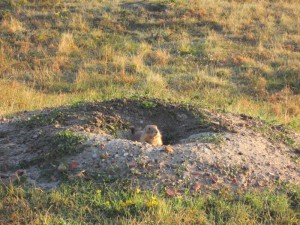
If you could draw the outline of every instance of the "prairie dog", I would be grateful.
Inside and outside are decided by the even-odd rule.
[[[162,141],[162,137],[161,134],[156,125],[148,125],[142,130],[136,131],[135,128],[131,128],[132,135],[132,139],[133,141],[146,142],[153,145],[154,146],[161,146],[163,145]]]

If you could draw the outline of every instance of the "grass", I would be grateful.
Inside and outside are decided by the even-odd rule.
[[[261,192],[251,191],[234,193],[227,190],[222,190],[218,192],[209,194],[199,194],[178,196],[171,198],[166,198],[166,194],[164,191],[158,194],[134,188],[129,184],[118,186],[116,190],[109,188],[105,185],[101,185],[91,182],[85,182],[78,181],[70,183],[65,183],[58,188],[50,191],[46,191],[35,187],[28,187],[26,183],[4,186],[0,186],[0,196],[2,200],[0,204],[0,220],[1,224],[28,224],[32,223],[43,224],[93,224],[97,223],[106,224],[299,224],[300,220],[300,215],[299,213],[300,189],[296,187],[284,187],[268,190]]]
[[[37,127],[46,126],[54,123],[59,121],[63,121],[66,116],[63,112],[56,109],[53,110],[46,114],[38,114],[34,115],[26,120],[21,120],[17,122],[17,125],[23,127],[25,127],[31,129],[35,127]]]
[[[48,160],[55,159],[64,155],[73,154],[71,153],[80,152],[79,145],[82,144],[85,140],[87,138],[82,135],[76,134],[68,130],[64,130],[59,132],[54,136],[52,143],[53,147],[53,151],[50,152],[43,156],[44,160]]]
[[[137,3],[136,7],[131,2],[109,1],[85,1],[81,0],[33,1],[6,0],[1,3],[0,72],[0,87],[5,93],[1,95],[0,116],[24,110],[33,110],[45,107],[64,105],[79,101],[105,100],[120,97],[145,96],[176,100],[214,109],[259,116],[270,121],[275,120],[298,130],[300,126],[299,45],[299,9],[297,1],[261,1],[257,2],[241,1],[223,1],[214,2],[187,0],[182,1],[172,0],[159,1],[154,0],[149,3]]]

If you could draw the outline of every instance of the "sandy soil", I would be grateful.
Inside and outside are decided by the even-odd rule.
[[[80,104],[75,107],[52,109],[48,109],[38,112],[26,112],[18,114],[11,118],[2,118],[0,123],[0,172],[1,180],[5,183],[24,177],[32,184],[45,188],[53,188],[62,181],[68,179],[92,179],[98,182],[108,182],[129,181],[134,188],[157,190],[165,187],[171,193],[177,193],[213,190],[223,188],[238,189],[257,188],[266,187],[282,183],[300,184],[299,152],[299,134],[294,134],[281,126],[270,125],[258,119],[244,115],[222,114],[173,103],[168,103],[155,99],[125,100],[127,99],[98,103]],[[146,143],[134,142],[130,140],[129,126],[142,127],[148,124],[156,124],[161,129],[165,146],[159,147],[154,147]],[[55,138],[58,132],[67,130],[87,138],[74,147],[74,152],[51,158],[43,158],[48,154],[65,145],[69,140],[63,140],[58,145]]]

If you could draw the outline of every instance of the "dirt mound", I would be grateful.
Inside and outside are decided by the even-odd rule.
[[[94,179],[100,182],[112,182],[120,180],[130,181],[135,186],[143,189],[166,188],[171,193],[216,189],[227,187],[232,188],[262,187],[284,182],[298,184],[300,180],[299,156],[296,152],[297,143],[293,140],[295,136],[281,126],[274,126],[245,115],[220,114],[197,109],[192,106],[166,102],[156,99],[138,98],[140,99],[119,99],[106,102],[82,104],[74,106],[55,109],[46,109],[40,112],[26,112],[2,121],[0,127],[0,174],[4,183],[22,176],[32,183],[44,187],[53,187],[63,180],[68,179]],[[148,144],[130,141],[130,126],[143,127],[148,124],[157,124],[162,133],[165,146],[161,147],[154,147]]]

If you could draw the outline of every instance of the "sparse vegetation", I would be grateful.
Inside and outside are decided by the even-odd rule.
[[[158,105],[154,102],[148,101],[147,100],[143,100],[141,103],[141,107],[147,109],[151,110],[152,109],[156,109],[154,108]]]
[[[17,123],[19,126],[23,126],[29,128],[29,129],[35,127],[40,126],[44,126],[55,123],[56,121],[58,124],[58,121],[62,122],[64,119],[66,115],[64,115],[64,113],[58,110],[55,109],[46,114],[37,114],[32,116],[32,117],[22,121],[22,120]]]
[[[218,145],[220,145],[224,140],[224,138],[222,134],[214,134],[212,135],[203,137],[202,140],[205,142],[212,143]]]
[[[71,155],[79,152],[83,149],[81,145],[86,139],[87,138],[83,135],[76,134],[68,130],[62,130],[54,135],[53,138],[51,135],[50,137],[46,135],[46,136],[40,139],[41,143],[46,142],[49,147],[47,151],[43,152],[37,157],[29,161],[22,161],[19,166],[21,168],[26,168],[31,165],[33,164],[52,163],[59,159],[59,158],[67,155]]]
[[[79,135],[67,130],[65,130],[57,133],[54,138],[52,143],[51,144],[53,149],[45,154],[46,155],[43,155],[44,160],[56,159],[61,156],[69,154],[73,154],[79,151],[80,151],[80,146],[86,138],[82,135]]]

